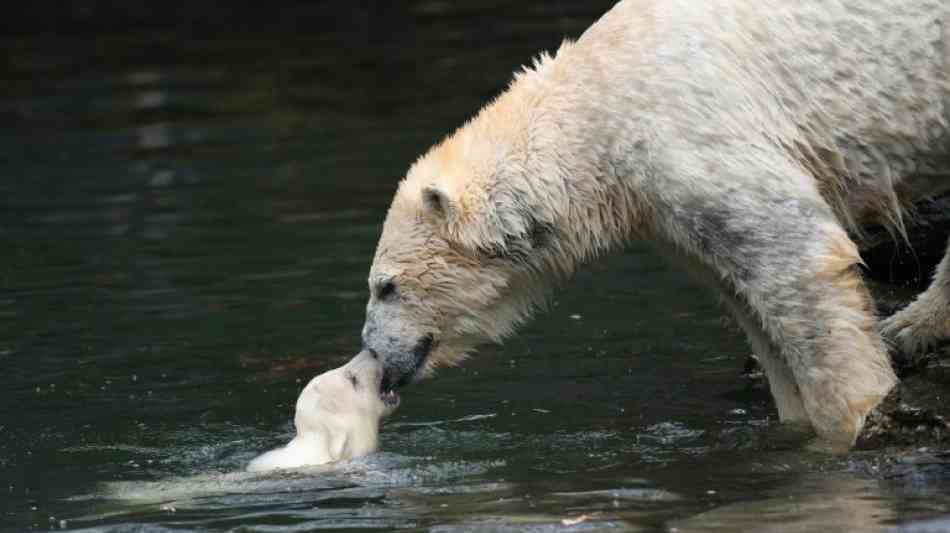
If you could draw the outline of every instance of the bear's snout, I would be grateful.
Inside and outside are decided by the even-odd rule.
[[[423,368],[436,342],[436,337],[430,328],[423,326],[410,310],[403,306],[383,305],[378,302],[371,301],[367,308],[366,320],[362,332],[363,350],[380,361],[383,371],[381,389],[383,393],[402,387],[413,381]]]
[[[380,388],[383,393],[404,387],[413,381],[419,372],[423,369],[435,343],[434,335],[426,334],[412,342],[408,343],[390,337],[385,339],[381,346],[374,346],[373,339],[364,339],[364,349],[375,354],[382,364],[383,372]]]

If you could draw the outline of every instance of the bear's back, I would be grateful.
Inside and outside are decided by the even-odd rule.
[[[920,176],[947,175],[950,150],[950,76],[950,2],[923,0],[801,1],[771,0],[728,0],[688,1],[623,0],[580,38],[575,55],[586,59],[605,57],[596,68],[609,74],[615,89],[636,102],[636,120],[647,121],[657,137],[707,145],[721,141],[724,134],[756,135],[786,147],[815,167],[821,167],[815,177],[849,191],[847,205],[835,207],[849,211],[849,218],[874,219],[879,198],[926,194],[950,184],[946,178],[917,188],[906,182]]]

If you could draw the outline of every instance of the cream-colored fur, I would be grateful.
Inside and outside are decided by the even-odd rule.
[[[543,55],[473,119],[418,160],[401,183],[389,210],[369,278],[371,294],[363,334],[365,345],[380,355],[394,384],[403,384],[441,365],[456,364],[481,343],[502,340],[544,303],[553,287],[586,261],[635,239],[649,239],[690,259],[723,294],[758,348],[768,351],[766,368],[783,419],[806,419],[835,450],[851,446],[867,414],[896,383],[857,267],[862,262],[853,241],[867,222],[882,222],[897,235],[906,231],[904,207],[918,198],[947,188],[950,86],[950,3],[936,0],[707,0],[624,0],[573,43],[565,42],[554,57]]]
[[[317,465],[359,457],[376,451],[378,444],[378,429],[381,419],[391,413],[395,406],[385,404],[380,397],[380,383],[382,376],[382,367],[380,362],[364,351],[345,365],[315,377],[302,391],[297,401],[295,419],[296,436],[285,446],[265,453],[250,462],[246,470],[253,472]]]

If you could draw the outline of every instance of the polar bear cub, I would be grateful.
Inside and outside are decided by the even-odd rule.
[[[251,461],[247,467],[248,472],[295,468],[321,464],[358,457],[374,452],[378,446],[378,430],[381,419],[390,414],[398,406],[399,398],[393,391],[381,395],[382,365],[370,351],[363,351],[343,366],[314,377],[302,391],[297,401],[295,419],[296,436],[285,446],[265,453]]]

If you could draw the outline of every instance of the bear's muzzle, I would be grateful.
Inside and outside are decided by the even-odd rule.
[[[427,359],[435,344],[435,340],[433,334],[426,334],[411,344],[405,343],[391,337],[382,337],[383,342],[379,342],[381,338],[374,335],[363,335],[364,350],[368,350],[379,359],[383,367],[383,375],[380,386],[380,393],[385,394],[410,384],[425,366]]]

